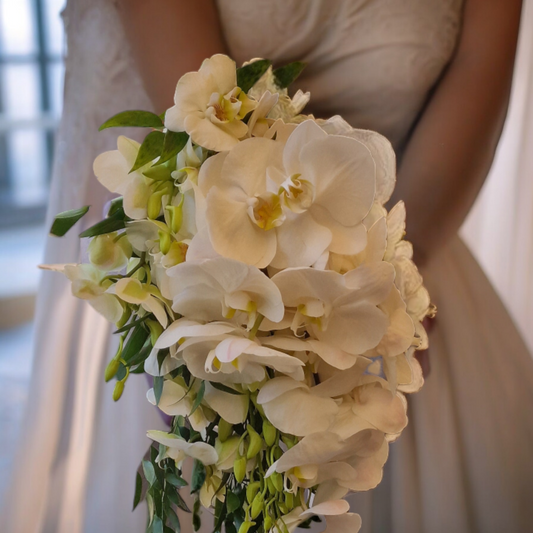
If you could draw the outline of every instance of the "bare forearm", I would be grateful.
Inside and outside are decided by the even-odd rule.
[[[464,16],[463,31],[456,55],[428,105],[408,145],[399,170],[398,184],[393,200],[404,199],[408,210],[408,232],[420,260],[425,260],[437,248],[457,232],[473,203],[489,171],[501,132],[508,105],[520,15],[521,0],[467,0]]]
[[[213,0],[118,0],[119,8],[122,21],[146,89],[153,103],[154,111],[159,113],[171,106],[176,84],[179,78],[186,72],[198,69],[204,59],[216,53],[224,52],[225,48],[216,8]]]

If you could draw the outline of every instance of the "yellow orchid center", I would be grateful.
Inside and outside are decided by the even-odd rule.
[[[308,181],[301,178],[301,174],[296,174],[285,180],[285,182],[281,185],[279,193],[282,197],[285,204],[292,212],[299,213],[306,211],[312,205],[314,198],[314,189],[312,184]]]
[[[279,226],[284,222],[285,218],[279,196],[273,193],[264,193],[248,200],[248,213],[251,219],[258,227],[267,231]]]
[[[239,97],[241,92],[242,92],[240,88],[236,87],[224,96],[216,92],[212,93],[207,107],[206,114],[214,123],[227,123],[237,119],[243,118],[241,115],[241,108],[243,105],[243,101]]]

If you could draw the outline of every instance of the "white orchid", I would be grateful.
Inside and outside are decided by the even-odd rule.
[[[132,247],[129,241],[125,237],[124,233],[118,234],[115,232],[97,236],[92,239],[88,247],[88,253],[90,262],[98,269],[106,272],[120,270],[126,266],[132,254]]]
[[[191,457],[200,461],[207,466],[217,463],[218,455],[214,447],[204,442],[198,442],[190,443],[174,434],[156,430],[149,430],[146,435],[151,439],[167,447],[167,449],[163,457],[169,457],[174,460],[179,468],[187,457]]]
[[[285,144],[265,138],[254,138],[243,141],[228,154],[220,154],[214,157],[217,161],[203,167],[199,177],[199,186],[206,198],[208,231],[213,247],[219,254],[263,268],[268,265],[278,268],[313,265],[327,249],[336,253],[353,254],[362,250],[366,242],[366,230],[362,221],[372,205],[375,187],[375,164],[369,150],[356,140],[338,136],[329,136],[312,121],[307,121],[297,126]]]
[[[106,273],[96,268],[90,264],[66,264],[64,265],[42,265],[40,268],[64,273],[67,278],[72,282],[71,289],[74,296],[86,301],[98,312],[111,322],[118,322],[123,315],[124,309],[116,296],[107,293],[108,287],[112,285],[112,282],[106,278]]]
[[[252,100],[237,86],[236,65],[234,61],[222,54],[217,54],[203,62],[198,72],[190,72],[184,75],[178,82],[174,97],[175,105],[165,112],[165,127],[172,131],[186,131],[195,143],[209,150],[222,151],[229,150],[237,144],[240,138],[245,137],[249,127],[241,120],[256,107],[256,102]]]
[[[261,345],[256,339],[246,338],[246,331],[232,324],[220,322],[205,324],[185,319],[179,319],[170,325],[157,341],[148,362],[149,368],[153,368],[153,364],[157,359],[157,352],[161,349],[172,347],[177,344],[176,357],[186,363],[192,375],[200,379],[214,382],[251,384],[265,380],[267,367],[298,379],[303,379],[302,362],[297,358]],[[180,364],[176,359],[176,367]]]
[[[153,387],[147,391],[147,398],[150,403],[157,406],[161,411],[170,416],[187,416],[194,430],[203,433],[212,419],[200,406],[191,414],[195,399],[200,385],[194,383],[192,387],[188,387],[181,377],[174,380],[165,380],[158,404]]]
[[[388,324],[387,317],[377,306],[385,300],[392,288],[395,270],[388,263],[382,262],[352,270],[343,276],[333,271],[325,271],[308,268],[287,269],[276,274],[272,279],[280,290],[285,306],[295,311],[292,327],[295,332],[302,324],[315,338],[355,355],[362,354],[378,344],[387,330]]]
[[[153,285],[144,284],[136,278],[130,277],[131,278],[124,277],[117,281],[116,284],[110,286],[107,290],[108,293],[118,296],[123,301],[131,304],[140,305],[148,312],[152,312],[163,327],[166,328],[168,324],[168,317],[158,289]]]
[[[110,191],[123,196],[123,204],[126,215],[133,219],[139,220],[147,217],[148,200],[151,194],[151,181],[141,173],[144,168],[151,165],[150,163],[137,171],[130,173],[138,154],[140,144],[135,141],[121,135],[117,141],[118,150],[109,151],[101,154],[94,160],[93,170],[100,183]]]
[[[171,268],[167,272],[168,280],[164,297],[173,300],[173,310],[189,319],[201,321],[213,321],[232,318],[246,324],[251,329],[259,315],[264,316],[273,322],[278,322],[283,318],[284,308],[279,289],[265,274],[255,267],[228,258],[219,258],[198,262],[186,262]]]

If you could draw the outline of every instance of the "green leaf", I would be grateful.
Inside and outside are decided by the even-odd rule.
[[[239,508],[241,504],[240,499],[235,493],[231,492],[229,492],[226,496],[226,501],[227,511],[228,513],[232,513],[237,509]]]
[[[200,405],[204,397],[205,391],[205,381],[202,381],[198,392],[189,414],[189,417],[193,414]]]
[[[281,89],[286,88],[292,84],[298,77],[307,65],[307,63],[296,61],[282,67],[275,69],[273,73],[275,78],[276,83]]]
[[[171,473],[167,473],[165,478],[167,482],[177,488],[181,488],[185,486],[187,486],[188,483],[183,478],[179,477],[175,474],[170,472]]]
[[[137,507],[141,500],[142,496],[142,478],[139,472],[137,472],[136,477],[135,491],[133,505],[133,511]]]
[[[142,460],[142,464],[144,475],[150,486],[151,486],[156,482],[157,478],[155,472],[154,466],[151,462],[147,460]]]
[[[271,61],[264,59],[263,60],[259,60],[237,69],[237,85],[246,93],[252,88],[268,69],[271,64]]]
[[[164,140],[163,150],[161,156],[156,165],[160,165],[168,161],[173,157],[177,156],[178,153],[184,148],[188,141],[189,135],[185,132],[175,132],[168,130],[165,135]]]
[[[130,219],[125,214],[123,208],[119,207],[113,212],[112,215],[99,222],[82,232],[79,236],[81,238],[92,237],[109,233],[120,230],[125,228],[125,222]]]
[[[147,111],[133,110],[118,113],[109,119],[100,126],[99,131],[113,127],[141,127],[162,128],[164,125],[162,119],[153,113]]]
[[[172,529],[175,533],[179,533],[181,530],[181,525],[179,519],[177,515],[171,507],[168,507],[166,510],[167,520],[170,525]]]
[[[237,533],[237,530],[234,523],[233,522],[228,520],[228,521],[225,522],[225,533]]]
[[[199,531],[201,527],[200,508],[200,502],[199,498],[197,498],[194,503],[193,511],[193,515],[192,519],[194,531]]]
[[[162,376],[155,376],[153,382],[154,380],[154,384],[153,386],[156,403],[156,405],[159,405],[159,402],[163,391],[164,379]]]
[[[210,385],[214,387],[216,389],[229,394],[236,395],[241,395],[243,394],[227,386],[220,383],[214,382],[210,382]]]
[[[81,208],[67,211],[60,213],[56,216],[50,229],[50,235],[58,237],[63,237],[89,210],[90,206],[87,205]]]
[[[117,381],[121,381],[126,377],[127,371],[127,370],[123,363],[120,362],[119,365],[117,372],[115,376],[117,380]]]
[[[128,361],[128,365],[130,366],[139,364],[142,367],[138,373],[144,372],[144,365],[141,364],[147,359],[150,354],[152,349],[151,342],[145,344],[141,350]]]
[[[191,513],[191,511],[181,496],[178,491],[174,491],[171,493],[176,495],[175,496],[176,501],[174,502],[177,506],[179,508],[188,513]]]
[[[119,209],[123,208],[123,197],[117,197],[110,202],[110,206],[107,214],[107,218],[115,214]]]
[[[152,532],[155,533],[163,533],[163,523],[160,517],[155,515],[153,520],[152,527]]]
[[[153,315],[150,313],[137,320],[131,322],[125,325],[121,328],[112,333],[117,334],[125,332],[136,326],[144,322],[145,320],[153,318]]]
[[[161,132],[157,131],[153,131],[148,134],[141,145],[136,159],[134,164],[130,171],[130,173],[135,171],[152,161],[157,157],[161,155],[163,148],[165,135]]]
[[[204,483],[206,478],[206,471],[205,467],[202,462],[197,459],[195,459],[193,464],[193,468],[191,478],[191,494],[197,493],[200,490]]]
[[[150,333],[140,325],[137,325],[133,330],[127,341],[122,353],[122,358],[128,363],[141,350],[147,339]]]

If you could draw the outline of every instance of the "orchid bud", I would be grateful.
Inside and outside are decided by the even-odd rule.
[[[105,382],[109,382],[116,374],[118,370],[121,362],[116,359],[112,359],[108,364],[105,371]]]
[[[277,492],[283,492],[283,479],[282,475],[278,472],[274,472],[269,478],[272,482]]]
[[[285,491],[284,496],[285,503],[288,509],[291,510],[294,508],[294,494],[290,492],[286,492]]]
[[[115,385],[114,391],[113,394],[113,399],[115,402],[119,400],[122,395],[125,386],[124,381],[117,381]]]
[[[284,443],[287,447],[289,449],[295,446],[296,443],[292,438],[285,435],[282,435],[281,438]]]
[[[131,245],[127,239],[122,237],[117,239],[117,233],[106,234],[95,236],[91,241],[88,247],[88,253],[90,262],[98,269],[104,271],[118,270],[126,266],[128,260],[132,253]]]
[[[163,332],[163,328],[159,322],[154,320],[147,319],[145,322],[148,327],[150,331],[150,337],[152,346],[154,346],[157,340],[162,333]]]
[[[257,493],[252,503],[251,508],[251,514],[250,512],[252,519],[253,519],[257,518],[261,513],[263,509],[264,505],[264,498],[262,494],[263,493]]]
[[[169,252],[171,247],[172,241],[170,234],[164,231],[160,230],[158,230],[159,240],[159,244],[161,252],[165,255]]]
[[[247,459],[251,459],[257,455],[261,450],[263,445],[263,441],[259,434],[255,431],[251,425],[249,425],[248,430],[250,441],[247,453]]]
[[[238,531],[238,533],[247,533],[250,528],[254,525],[255,525],[255,522],[246,521],[242,523]]]
[[[257,481],[256,481],[249,484],[246,490],[246,495],[248,503],[251,504],[253,501],[261,486],[261,482]]]
[[[266,419],[264,419],[262,428],[263,432],[263,436],[266,443],[268,447],[273,446],[277,439],[277,431],[275,427]]]
[[[245,456],[238,456],[234,463],[234,474],[237,481],[237,482],[242,483],[245,477],[246,473],[246,468],[247,460]]]
[[[272,477],[271,475],[270,477],[266,479],[266,480],[268,491],[271,496],[275,496],[277,492],[277,490],[273,482]]]
[[[123,327],[128,321],[131,316],[132,312],[132,310],[130,306],[125,304],[123,313],[120,319],[116,323],[116,327],[119,329]]]
[[[265,532],[267,532],[272,528],[273,524],[272,518],[268,515],[264,518],[264,528]]]
[[[233,431],[233,426],[221,418],[218,425],[218,436],[221,442],[225,442],[231,435]]]
[[[283,514],[287,514],[288,513],[288,509],[284,502],[280,502],[279,501],[278,506],[280,510]]]
[[[152,193],[148,200],[147,209],[147,214],[148,218],[154,220],[158,218],[160,214],[162,206],[162,197],[167,191],[163,190]]]

